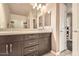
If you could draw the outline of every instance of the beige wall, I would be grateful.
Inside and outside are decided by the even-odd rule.
[[[7,9],[7,5],[5,4],[0,4],[0,28],[6,28],[7,26],[7,22],[9,19],[9,10]]]
[[[5,16],[6,17],[5,21],[6,19],[6,26],[7,26],[10,20],[10,12],[8,4],[3,4]]]
[[[52,46],[52,51],[57,52],[59,51],[59,4],[53,3],[51,3],[47,5],[47,7],[46,11],[49,11],[50,9],[51,13],[51,24],[52,32],[52,36],[51,34],[52,38],[51,42],[52,44],[51,43]]]
[[[59,32],[60,30],[59,29],[60,25],[59,27],[60,23],[60,14],[59,9],[60,11],[59,6],[59,4],[57,4],[56,9],[56,28],[57,40],[57,52],[59,52],[59,47],[60,49],[59,44]]]
[[[0,28],[6,28],[6,24],[5,19],[6,19],[4,9],[4,5],[2,4],[0,4]]]
[[[51,10],[51,23],[52,33],[51,37],[52,37],[51,43],[52,47],[51,45],[52,48],[52,51],[56,52],[56,41],[57,43],[56,38],[56,4],[48,4],[47,9],[47,11]]]
[[[78,51],[79,47],[78,45],[79,45],[78,43],[79,41],[78,37],[79,37],[78,33],[79,35],[78,27],[79,21],[78,23],[79,18],[78,20],[79,14],[78,16],[79,12],[78,14],[79,10],[78,11],[79,7],[79,4],[75,3],[73,3],[72,6],[72,27],[73,25],[72,29],[73,27],[72,31],[73,29],[72,34],[73,46],[72,45],[73,49],[72,52],[73,50],[72,55],[77,56],[79,55],[79,49]]]

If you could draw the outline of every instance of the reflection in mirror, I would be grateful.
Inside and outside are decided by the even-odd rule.
[[[49,13],[45,13],[44,20],[45,18],[45,24],[44,22],[45,26],[50,26],[51,24],[51,12]]]
[[[29,19],[25,16],[13,14],[11,14],[11,18],[9,24],[9,28],[23,28],[27,28],[27,19]],[[14,23],[11,23],[12,22]],[[13,27],[12,26],[13,24]]]
[[[33,28],[37,28],[37,26],[36,19],[33,19]]]
[[[21,28],[21,29],[23,28],[23,29],[30,29],[32,27],[33,29],[39,28],[37,27],[39,25],[41,27],[43,26],[43,17],[42,16],[38,17],[41,14],[41,8],[46,5],[45,3],[37,3],[37,6],[36,7],[34,3],[6,3],[6,4],[2,4],[3,5],[2,9],[5,9],[3,10],[4,12],[2,12],[2,16],[4,16],[2,21],[0,25],[1,28]],[[40,21],[38,22],[38,18]],[[39,24],[36,24],[39,23]],[[5,23],[3,24],[3,23]],[[4,15],[5,15],[5,16]]]
[[[10,21],[9,26],[9,28],[14,28],[14,24],[15,22],[14,21]]]
[[[32,15],[33,6],[29,3],[11,3],[6,5],[8,5],[7,9],[8,8],[10,16],[8,17],[10,17],[8,23],[7,27],[10,28],[22,28],[29,29],[30,27],[30,25],[31,17],[34,16],[29,14],[31,13]]]
[[[40,16],[39,19],[39,27],[42,27],[43,25],[43,16]]]
[[[8,25],[8,28],[24,28],[29,29],[31,25],[32,27],[33,25],[33,29],[36,29],[37,27],[37,17],[40,12],[40,8],[38,11],[36,7],[34,8],[33,9],[34,5],[35,4],[27,3],[10,3],[9,5],[8,3],[8,8],[10,12],[10,17]],[[34,23],[30,24],[30,21]],[[10,23],[13,22],[15,23]]]

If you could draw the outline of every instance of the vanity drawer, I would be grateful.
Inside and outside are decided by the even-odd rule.
[[[50,37],[50,34],[46,33],[42,33],[44,34],[39,34],[39,37]]]
[[[38,51],[38,45],[35,46],[27,48],[24,48],[24,55],[26,55],[32,53],[36,51]]]
[[[23,40],[23,36],[19,35],[11,35],[13,36],[10,35],[6,37],[9,37],[6,39],[9,39],[9,41],[22,41]]]
[[[36,39],[32,39],[34,40],[28,40],[24,41],[24,47],[29,47],[30,46],[37,45],[38,44],[38,40]]]
[[[39,38],[39,35],[37,34],[28,34],[30,35],[25,35],[24,40],[32,39],[36,38]]]

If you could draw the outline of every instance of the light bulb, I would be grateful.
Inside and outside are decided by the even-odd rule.
[[[35,6],[33,6],[33,9],[35,9]]]
[[[48,14],[50,14],[50,11],[48,11]]]
[[[37,7],[37,11],[38,10],[41,8]]]
[[[42,7],[45,8],[44,4]]]
[[[41,8],[41,4],[39,4],[39,8]]]
[[[35,7],[37,7],[37,3],[35,3]]]

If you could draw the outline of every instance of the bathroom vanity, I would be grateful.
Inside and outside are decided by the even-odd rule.
[[[33,56],[36,55],[34,56],[42,55],[48,52],[50,52],[51,48],[51,33],[33,33],[31,34],[18,34],[14,35],[16,34],[10,35],[0,35],[0,56]]]

